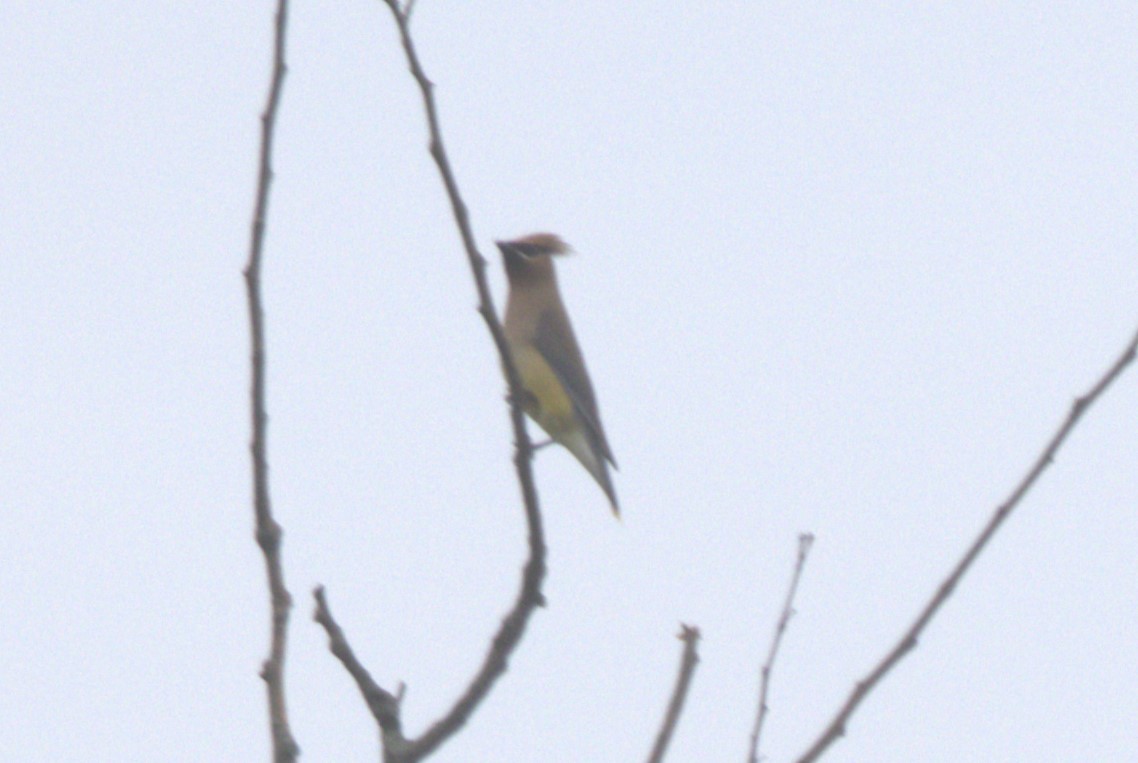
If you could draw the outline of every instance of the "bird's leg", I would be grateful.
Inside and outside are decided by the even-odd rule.
[[[523,388],[518,396],[517,401],[519,405],[522,409],[527,411],[539,407],[537,399],[529,390]],[[508,391],[504,398],[508,404],[513,405],[515,400],[514,396]]]
[[[540,405],[536,397],[527,389],[520,390],[520,403],[523,410],[536,410],[540,409]],[[536,453],[539,450],[555,442],[551,437],[544,440],[531,444],[531,451]],[[512,405],[515,399],[508,391],[505,398],[508,403]]]

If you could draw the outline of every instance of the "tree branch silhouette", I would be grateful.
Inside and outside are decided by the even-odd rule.
[[[896,664],[915,648],[919,637],[995,534],[1054,459],[1055,455],[1086,412],[1129,366],[1133,362],[1138,349],[1137,332],[1115,362],[1083,396],[1076,398],[1067,416],[1029,470],[993,515],[898,642],[866,676],[858,682],[834,717],[806,752],[798,759],[798,763],[810,763],[819,759],[824,752],[845,733],[846,725],[859,706]]]
[[[336,656],[355,681],[369,709],[380,728],[386,760],[395,760],[406,751],[406,741],[402,735],[399,713],[400,697],[385,690],[374,681],[369,673],[356,657],[340,627],[334,619],[327,604],[324,586],[318,586],[313,593],[316,605],[313,619],[324,628],[329,638],[329,650]]]
[[[660,763],[663,759],[681,714],[695,669],[699,660],[697,649],[700,633],[698,627],[682,624],[678,637],[684,644],[677,678],[668,707],[646,763]]]
[[[276,11],[272,73],[266,106],[261,116],[261,133],[259,167],[248,263],[243,273],[246,284],[251,344],[251,392],[253,497],[257,541],[265,560],[271,604],[271,640],[269,657],[264,661],[260,674],[267,688],[274,762],[289,763],[296,760],[300,751],[289,726],[284,684],[284,669],[288,621],[293,601],[285,585],[280,552],[282,531],[272,514],[269,492],[267,446],[267,417],[265,399],[265,359],[264,318],[261,294],[261,269],[269,194],[273,174],[271,166],[272,146],[277,116],[286,69],[285,50],[288,5],[287,0],[279,0]]]
[[[523,387],[507,346],[485,275],[486,262],[476,247],[468,213],[444,147],[432,85],[421,65],[409,28],[412,3],[402,8],[396,0],[383,0],[393,15],[411,74],[420,88],[429,134],[429,152],[435,163],[450,202],[455,223],[460,235],[478,295],[478,308],[498,352],[509,390],[509,409],[515,444],[514,462],[524,506],[529,551],[514,604],[502,622],[479,669],[465,690],[448,711],[418,738],[409,740],[401,736],[398,701],[388,708],[394,716],[387,719],[388,727],[377,717],[382,729],[385,760],[389,763],[407,763],[420,760],[435,751],[464,725],[507,668],[509,658],[521,640],[530,617],[537,607],[545,604],[541,588],[546,572],[546,554],[542,520],[532,468],[533,447],[525,427],[524,414],[520,406]],[[327,612],[326,602],[317,595],[317,619],[325,628],[334,647],[341,643],[338,658],[351,652],[343,635],[329,615],[321,617],[321,610]],[[359,684],[366,671],[349,669]]]
[[[748,759],[749,763],[758,763],[762,728],[768,709],[767,701],[770,679],[779,649],[790,619],[794,615],[793,603],[804,566],[815,538],[809,533],[799,534],[797,558],[791,580],[775,630],[766,660],[762,666],[760,688],[757,713],[751,736]]]

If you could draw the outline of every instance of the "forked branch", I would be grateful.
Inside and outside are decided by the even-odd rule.
[[[524,415],[519,403],[523,398],[520,378],[511,358],[485,275],[486,261],[477,250],[466,206],[462,198],[444,146],[432,86],[421,65],[409,30],[411,4],[401,7],[397,0],[383,0],[393,15],[410,70],[421,92],[429,134],[429,150],[444,186],[478,294],[479,311],[495,344],[510,392],[510,414],[515,443],[514,461],[524,505],[529,553],[514,604],[502,622],[479,669],[465,690],[448,711],[418,738],[406,740],[400,731],[398,702],[382,701],[384,712],[392,715],[384,721],[372,707],[383,732],[385,760],[389,763],[404,763],[420,760],[432,753],[462,727],[507,668],[508,659],[520,642],[531,615],[544,601],[541,589],[546,570],[543,526],[532,469],[533,448],[525,428]],[[330,617],[320,615],[328,610],[322,597],[317,595],[317,616],[333,643],[348,645]],[[363,691],[368,684],[361,679],[367,672],[349,668]],[[372,690],[369,686],[364,692],[366,698]]]

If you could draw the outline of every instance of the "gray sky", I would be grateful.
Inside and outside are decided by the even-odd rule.
[[[439,761],[630,761],[647,753],[675,674],[679,621],[702,627],[702,660],[670,760],[743,760],[759,672],[802,530],[818,535],[775,677],[764,750],[774,762],[800,754],[852,687],[896,638],[1068,411],[1138,328],[1138,13],[1132,4],[956,4],[946,7],[853,3],[466,3],[420,0],[413,28],[438,95],[446,137],[500,306],[504,282],[492,241],[542,229],[560,232],[580,253],[560,263],[560,277],[618,461],[623,524],[612,521],[603,494],[567,452],[549,448],[536,461],[550,550],[547,598],[501,684]],[[249,500],[247,326],[242,282],[270,48],[272,3],[54,2],[0,4],[0,211],[0,758],[7,760],[267,760],[268,740],[259,667],[267,648],[267,600]],[[377,731],[310,615],[312,586],[325,583],[334,612],[378,681],[407,681],[406,727],[418,733],[464,686],[513,596],[526,550],[500,375],[426,143],[423,116],[387,11],[378,2],[295,4],[265,262],[273,501],[285,534],[286,578],[297,600],[287,669],[292,721],[306,761],[375,760]],[[1124,760],[1133,756],[1137,723],[1138,376],[1132,370],[1091,414],[909,658],[865,705],[828,761]]]

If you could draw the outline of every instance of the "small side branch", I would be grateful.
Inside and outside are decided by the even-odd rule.
[[[1065,420],[1054,434],[1029,470],[994,514],[910,626],[883,659],[861,680],[857,682],[838,712],[806,752],[798,759],[798,763],[811,763],[819,759],[824,752],[845,733],[847,722],[864,700],[897,663],[916,647],[919,637],[995,534],[1054,459],[1055,455],[1086,412],[1116,380],[1134,360],[1138,349],[1137,333],[1116,360],[1083,397],[1076,398]]]
[[[762,728],[769,708],[767,702],[770,680],[776,658],[789,622],[794,613],[794,600],[805,563],[814,541],[814,536],[808,533],[799,534],[797,557],[792,577],[774,633],[766,660],[762,666],[760,688],[757,713],[751,736],[748,759],[749,763],[758,763]]]
[[[260,674],[267,686],[274,762],[289,763],[296,760],[299,750],[289,727],[284,686],[284,667],[288,623],[292,602],[284,581],[280,552],[282,531],[272,514],[269,493],[267,449],[267,417],[265,399],[265,357],[264,318],[261,294],[261,267],[269,192],[272,178],[271,159],[273,138],[285,73],[285,42],[288,5],[287,0],[279,0],[276,13],[273,65],[267,104],[261,116],[261,136],[259,169],[248,262],[244,272],[247,294],[251,341],[251,405],[252,427],[251,453],[252,459],[256,539],[265,559],[271,603],[271,635],[270,654],[263,664]]]
[[[660,763],[663,759],[680,716],[689,690],[692,677],[699,660],[697,649],[700,633],[698,627],[682,624],[678,637],[684,644],[677,678],[667,710],[651,751],[647,759],[648,763]]]
[[[333,617],[328,606],[323,586],[318,586],[313,593],[316,605],[313,619],[323,627],[329,639],[329,649],[354,679],[370,711],[380,727],[383,737],[385,751],[389,749],[398,754],[404,751],[405,745],[399,718],[399,698],[383,689],[373,680],[370,674],[356,657],[342,630]]]

